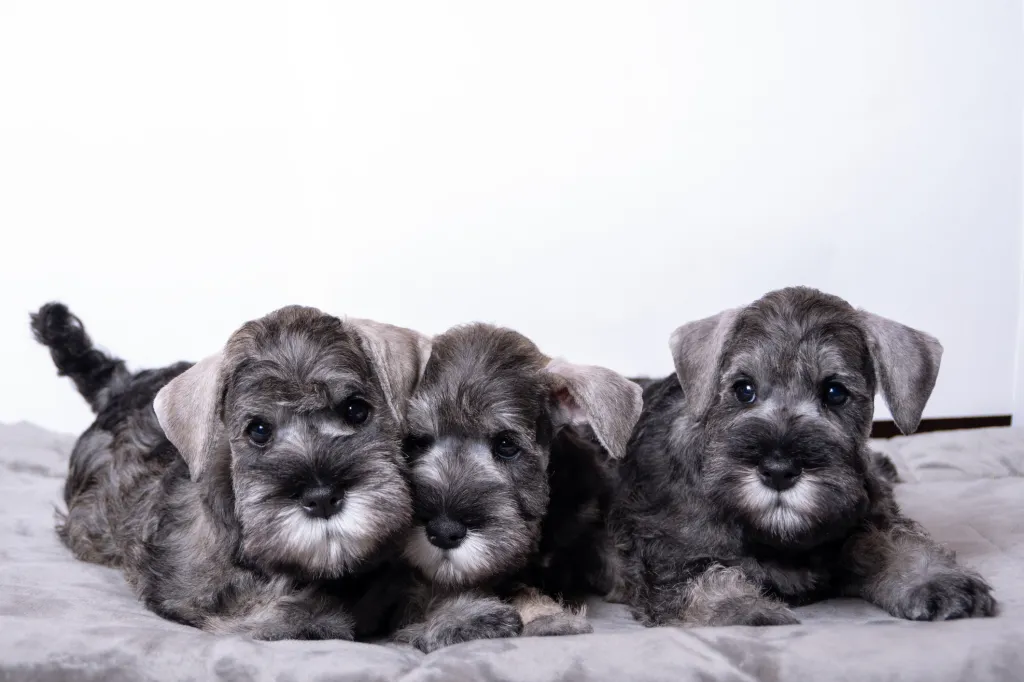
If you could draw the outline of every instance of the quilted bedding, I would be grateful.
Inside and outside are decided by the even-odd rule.
[[[897,492],[904,509],[991,581],[1002,608],[997,618],[936,623],[903,622],[860,600],[836,600],[797,609],[802,625],[776,628],[646,629],[635,624],[622,606],[595,602],[589,607],[596,633],[587,636],[480,641],[451,647],[426,656],[408,647],[340,642],[256,642],[233,636],[214,636],[160,619],[139,605],[117,571],[74,561],[53,533],[53,517],[73,439],[24,424],[0,425],[0,680],[306,680],[712,680],[921,680],[926,682],[1024,680],[1024,429],[1003,428],[929,434],[875,442],[895,460],[904,480]]]

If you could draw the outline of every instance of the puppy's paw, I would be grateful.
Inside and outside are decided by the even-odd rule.
[[[351,641],[355,639],[355,634],[350,620],[342,614],[335,618],[327,616],[311,617],[304,620],[296,619],[290,622],[264,623],[255,626],[247,632],[240,630],[241,633],[247,634],[254,639],[264,641],[299,640],[344,640]]]
[[[428,653],[444,647],[473,640],[515,637],[521,634],[524,626],[519,613],[512,607],[506,604],[501,604],[486,610],[481,610],[463,619],[439,619],[431,623],[410,642],[423,652]]]
[[[996,600],[992,597],[990,586],[978,576],[968,571],[954,569],[929,576],[926,580],[906,590],[902,599],[898,600],[891,612],[896,616],[913,620],[946,620],[973,617],[983,617],[996,615]]]
[[[339,622],[330,622],[325,619],[321,619],[301,628],[293,639],[318,640],[342,640],[353,641],[356,637],[353,629],[345,623]]]
[[[593,633],[593,627],[585,616],[574,614],[568,611],[538,617],[525,624],[522,631],[522,636],[556,636],[586,634]]]
[[[729,619],[717,624],[724,625],[767,626],[774,626],[795,625],[801,622],[790,609],[783,606],[778,606],[773,605],[762,605],[747,609],[741,609],[734,612]]]
[[[355,637],[354,632],[351,627],[343,626],[337,626],[327,623],[316,622],[298,626],[276,625],[265,625],[248,632],[243,632],[239,634],[247,634],[253,639],[263,641],[301,640],[343,640],[352,641]]]
[[[757,598],[739,598],[720,601],[700,614],[691,611],[686,619],[687,625],[708,626],[775,626],[799,624],[797,617],[784,603],[758,596]]]

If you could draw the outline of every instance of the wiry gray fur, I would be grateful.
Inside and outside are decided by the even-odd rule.
[[[613,522],[623,570],[619,594],[644,624],[774,625],[798,622],[787,606],[836,595],[857,595],[902,618],[929,620],[993,615],[996,605],[986,581],[960,565],[916,523],[902,515],[893,497],[891,469],[867,448],[876,389],[880,390],[904,433],[915,430],[938,373],[942,346],[931,336],[854,308],[839,298],[803,287],[772,292],[750,305],[682,326],[670,339],[677,374],[644,387],[644,411],[619,469],[620,485],[613,510]],[[834,381],[844,386],[849,396],[844,404],[826,404],[827,383]],[[787,470],[786,489],[775,490],[760,475]],[[737,384],[753,385],[757,398],[748,404],[739,399]]]
[[[65,544],[82,560],[119,567],[147,606],[162,616],[213,632],[245,634],[259,639],[346,638],[376,634],[387,624],[396,588],[388,587],[389,560],[411,519],[411,500],[395,405],[404,405],[421,369],[419,336],[407,330],[340,319],[297,305],[279,310],[236,330],[221,353],[193,366],[186,363],[118,378],[116,390],[108,393],[94,423],[80,438],[72,454],[65,494],[68,512],[58,530]],[[46,306],[32,321],[40,340],[53,348],[83,328],[63,307]],[[301,508],[310,489],[329,490],[338,503],[335,515],[315,518]],[[246,431],[257,416],[273,426],[272,440],[256,445]],[[354,399],[366,401],[370,416],[357,425],[346,421],[344,409]],[[58,367],[75,378],[75,366]]]
[[[590,631],[587,620],[554,600],[579,601],[585,593],[609,589],[604,550],[611,544],[604,523],[612,485],[600,444],[616,457],[622,452],[641,409],[640,388],[610,370],[549,360],[532,342],[517,332],[480,323],[457,328],[432,339],[431,356],[408,410],[409,437],[406,449],[411,465],[415,522],[405,546],[405,556],[423,575],[418,603],[408,618],[416,622],[399,636],[426,651],[461,641],[526,634],[570,634]],[[434,535],[448,527],[466,535],[448,547]],[[594,441],[579,437],[572,425],[594,429]],[[515,444],[516,455],[502,458],[501,440]]]

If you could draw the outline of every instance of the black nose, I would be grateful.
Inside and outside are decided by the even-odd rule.
[[[778,491],[783,491],[793,487],[801,473],[802,469],[798,463],[785,460],[769,460],[759,464],[758,473],[764,484]]]
[[[459,546],[467,535],[466,525],[445,515],[441,515],[433,518],[426,523],[425,530],[429,541],[434,545],[442,549],[453,549]]]
[[[343,501],[343,496],[330,486],[318,486],[306,488],[301,495],[300,503],[306,513],[313,517],[327,519],[340,511]]]

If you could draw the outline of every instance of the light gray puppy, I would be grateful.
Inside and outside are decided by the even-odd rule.
[[[240,327],[220,352],[196,364],[181,363],[162,369],[128,373],[123,362],[95,349],[80,322],[61,304],[47,304],[32,318],[36,337],[49,347],[61,374],[71,376],[98,416],[79,440],[72,454],[65,492],[68,514],[57,531],[79,559],[120,568],[147,606],[162,616],[216,633],[242,633],[259,639],[368,637],[390,627],[388,609],[395,609],[386,574],[411,518],[411,498],[401,446],[401,420],[425,359],[426,340],[415,332],[363,320],[343,320],[310,308],[289,306]]]
[[[574,364],[546,357],[529,339],[514,331],[484,324],[459,327],[433,338],[429,361],[409,407],[406,451],[411,467],[415,520],[404,554],[424,577],[410,619],[417,622],[398,636],[426,651],[471,639],[529,635],[576,634],[592,630],[585,618],[562,602],[579,607],[585,594],[610,589],[604,549],[611,546],[605,525],[612,479],[603,466],[608,456],[620,457],[641,409],[640,387],[608,369]],[[597,443],[576,433],[575,427],[592,428]]]
[[[772,292],[750,305],[681,326],[670,338],[677,373],[645,387],[643,414],[619,468],[620,485],[612,513],[624,571],[621,594],[644,624],[774,625],[798,622],[787,606],[838,595],[859,596],[904,619],[931,620],[993,615],[996,606],[988,584],[901,512],[893,497],[892,476],[868,448],[876,390],[882,393],[902,433],[916,430],[938,374],[942,348],[933,336],[854,308],[841,299],[805,287]]]

